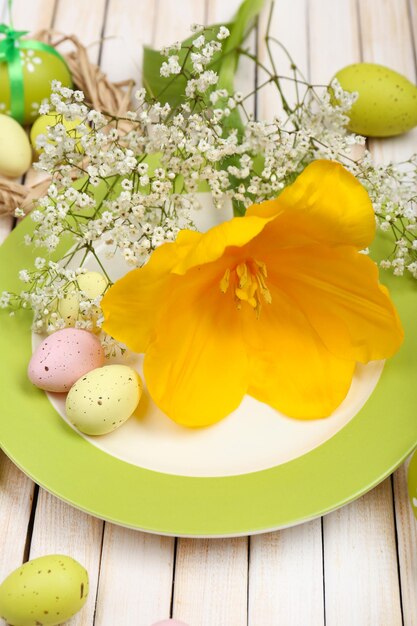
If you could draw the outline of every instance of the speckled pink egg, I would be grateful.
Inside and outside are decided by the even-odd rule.
[[[188,626],[188,625],[181,621],[180,621],[173,619],[168,619],[156,623],[151,626]]]
[[[28,377],[33,384],[44,390],[54,392],[67,392],[77,380],[92,370],[102,366],[104,362],[104,353],[100,342],[97,337],[88,331],[72,328],[66,328],[55,332],[42,341],[33,354],[28,367]]]

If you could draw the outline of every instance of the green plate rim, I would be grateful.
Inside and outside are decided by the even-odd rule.
[[[209,478],[180,476],[157,472],[135,466],[108,455],[89,443],[69,427],[54,410],[45,394],[32,386],[26,378],[26,369],[31,353],[30,313],[19,313],[14,317],[1,313],[0,336],[3,345],[0,372],[7,393],[0,396],[0,443],[4,451],[24,473],[55,496],[96,517],[124,526],[158,534],[193,537],[220,537],[253,534],[290,526],[319,516],[346,504],[373,488],[400,465],[417,444],[417,385],[413,385],[413,375],[417,370],[417,329],[414,318],[415,283],[411,280],[398,280],[386,275],[384,281],[390,289],[404,325],[407,338],[398,354],[386,364],[376,389],[359,413],[340,431],[320,446],[294,460],[265,470],[233,476]],[[26,219],[12,232],[0,249],[0,290],[21,290],[21,284],[17,277],[18,269],[32,267],[35,255],[31,247],[23,245],[23,236],[33,228],[31,219]],[[62,249],[57,251],[56,258],[63,253]]]

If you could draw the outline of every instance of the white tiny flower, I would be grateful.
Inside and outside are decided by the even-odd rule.
[[[25,283],[29,283],[31,279],[29,274],[27,270],[25,268],[24,270],[20,270],[18,275],[20,280]]]
[[[198,37],[192,42],[194,47],[200,49],[205,43],[205,39],[204,35],[201,35]]]
[[[216,39],[223,40],[230,36],[230,32],[227,27],[223,26],[221,26],[219,30],[219,32]]]

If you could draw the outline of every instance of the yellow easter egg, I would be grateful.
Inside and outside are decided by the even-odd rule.
[[[56,310],[58,314],[65,322],[65,327],[74,327],[76,322],[78,318],[79,308],[79,297],[77,291],[75,291],[73,286],[67,291],[64,297],[56,302]]]
[[[346,67],[339,71],[335,76],[344,90],[358,93],[358,99],[353,105],[349,113],[350,121],[348,127],[351,131],[365,136],[376,137],[394,136],[408,131],[417,125],[417,87],[406,78],[397,72],[381,65],[370,63],[357,63]]]
[[[15,120],[8,116],[0,114],[0,174],[6,177],[17,178],[26,172],[30,168],[32,157],[32,150],[27,136],[24,130]]]
[[[142,394],[142,382],[136,371],[125,365],[114,364],[92,370],[79,379],[71,388],[68,394],[66,402],[66,414],[71,423],[80,431],[89,435],[102,435],[114,431],[130,418],[138,405]]]
[[[82,123],[82,120],[78,119],[72,121],[66,120],[63,116],[54,111],[37,118],[32,126],[30,133],[30,137],[31,143],[35,151],[39,154],[43,152],[43,148],[38,145],[37,141],[40,136],[45,136],[46,141],[51,144],[56,144],[53,140],[48,138],[48,129],[58,124],[62,124],[65,128],[68,136],[75,139],[80,139],[82,135],[76,131],[77,126]],[[82,153],[83,149],[80,141],[76,141],[75,146],[75,150],[80,153]]]
[[[39,116],[38,109],[43,100],[50,97],[52,80],[60,81],[64,87],[72,87],[72,81],[70,73],[63,59],[49,50],[39,50],[29,47],[20,49],[20,57],[23,81],[24,99],[24,113],[23,124],[30,124]],[[8,63],[0,61],[0,113],[12,115],[11,98],[11,91]]]
[[[74,327],[78,319],[84,319],[80,311],[80,303],[82,296],[72,283],[65,294],[64,298],[54,300],[48,308],[51,313],[57,313],[59,317],[63,319],[66,327]],[[94,271],[87,271],[86,273],[80,274],[77,278],[77,283],[80,291],[88,298],[93,300],[103,294],[108,285],[108,281],[101,273]],[[97,333],[100,329],[96,326],[97,320],[101,314],[99,307],[93,306],[91,313],[89,317],[93,325],[92,330]]]
[[[83,607],[87,599],[89,588],[88,573],[82,565],[68,556],[59,554],[40,557],[27,562],[11,573],[3,582],[0,587],[0,614],[7,623],[16,626],[55,626],[67,621]]]
[[[78,285],[80,289],[90,298],[93,299],[98,297],[103,294],[108,285],[108,282],[104,275],[98,272],[93,271],[89,271],[84,274],[80,274],[77,279]]]

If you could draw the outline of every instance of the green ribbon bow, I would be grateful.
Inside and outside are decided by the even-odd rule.
[[[0,62],[6,62],[8,66],[11,96],[11,113],[14,118],[22,124],[24,115],[24,88],[22,68],[19,49],[22,42],[18,42],[22,36],[26,35],[28,31],[16,31],[4,24],[0,24],[0,34],[6,35],[0,42]]]
[[[10,84],[11,116],[22,124],[24,120],[24,86],[22,64],[20,56],[20,50],[25,49],[30,49],[47,52],[59,58],[66,65],[65,61],[61,55],[52,47],[45,43],[34,40],[21,40],[22,37],[28,33],[28,31],[17,31],[5,24],[0,24],[0,35],[4,36],[0,41],[0,63],[5,62],[8,64],[8,72]]]

